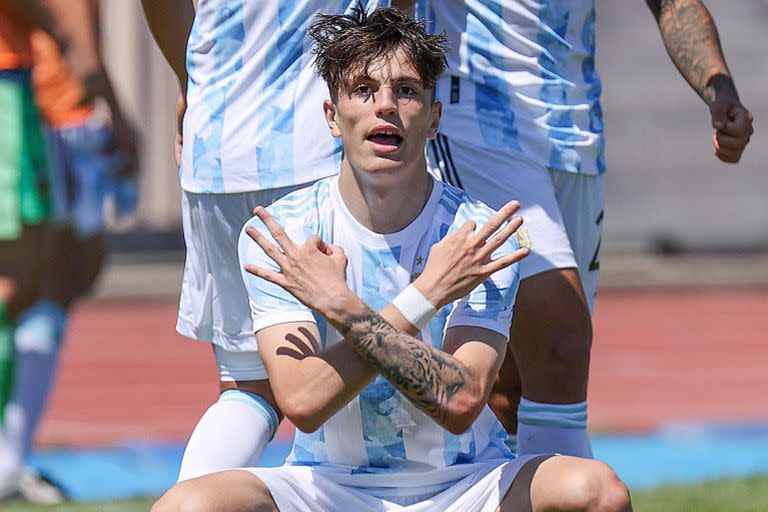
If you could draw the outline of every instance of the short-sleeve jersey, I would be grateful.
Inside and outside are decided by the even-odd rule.
[[[316,13],[345,13],[357,4],[356,0],[199,0],[187,47],[186,64],[188,75],[187,110],[184,118],[182,159],[180,174],[182,188],[192,193],[227,193],[251,191],[298,185],[334,174],[340,166],[341,144],[331,137],[324,118],[322,104],[329,95],[325,83],[315,75],[310,41],[307,36],[308,27]],[[367,0],[362,2],[368,10],[380,4],[378,0]]]
[[[426,21],[431,32],[446,34],[450,47],[448,73],[437,85],[437,97],[445,104],[440,129],[443,134],[483,147],[510,150],[535,163],[556,170],[593,175],[605,172],[603,125],[600,103],[601,83],[595,67],[595,0],[419,0],[416,13]]]
[[[350,474],[379,475],[365,480],[369,486],[397,487],[404,471],[425,485],[437,483],[428,479],[448,468],[467,463],[512,456],[504,444],[506,432],[487,406],[469,430],[459,435],[451,434],[418,409],[383,377],[379,376],[313,434],[296,431],[292,452],[287,461],[292,464],[333,466]],[[347,286],[373,310],[379,311],[422,272],[432,245],[471,219],[481,226],[493,214],[492,210],[460,190],[439,182],[434,182],[430,197],[418,217],[400,232],[380,234],[370,231],[355,220],[345,205],[338,189],[338,177],[334,176],[291,194],[266,208],[297,244],[314,235],[343,248],[348,258],[346,274]],[[514,299],[519,281],[518,269],[516,264],[490,276],[467,296],[442,308],[419,334],[424,342],[442,350],[445,330],[452,326],[479,326],[508,336]],[[321,317],[301,304],[286,290],[244,272],[255,330],[282,323],[304,321],[317,322],[323,348],[342,341],[342,336]],[[247,235],[241,234],[239,247],[240,267],[247,263],[277,270],[277,266]],[[496,250],[494,257],[514,251],[520,246],[512,239]],[[246,225],[254,226],[271,239],[262,222],[254,217]]]

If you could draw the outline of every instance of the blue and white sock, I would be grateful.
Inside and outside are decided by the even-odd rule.
[[[66,311],[55,303],[48,301],[39,301],[21,315],[13,333],[13,342],[15,347],[12,390],[4,411],[5,421],[0,432],[0,494],[12,491],[20,474],[23,463],[29,453],[36,429],[47,401],[58,359],[59,350],[66,326]]]
[[[570,404],[548,404],[535,402],[522,398],[518,408],[518,422],[517,441],[518,455],[526,455],[556,453],[586,458],[593,458],[590,440],[587,431],[587,406],[586,401]]]
[[[28,454],[38,425],[47,402],[56,370],[61,343],[65,333],[67,318],[66,310],[52,301],[40,300],[23,313],[19,319],[14,335],[16,353],[15,358],[13,393],[7,407],[7,413],[18,416],[17,424],[21,431],[17,433],[23,458]]]
[[[182,461],[178,481],[186,480],[219,471],[242,467],[251,467],[256,465],[266,446],[277,430],[278,418],[273,408],[262,398],[252,393],[238,390],[228,390],[221,394],[218,400],[208,408],[196,426],[188,442]]]

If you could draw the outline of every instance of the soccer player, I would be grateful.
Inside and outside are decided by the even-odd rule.
[[[526,2],[514,0],[419,0],[416,14],[426,19],[432,31],[445,34],[449,42],[449,73],[437,85],[438,96],[445,106],[441,132],[427,147],[430,171],[496,208],[512,198],[519,199],[532,254],[521,263],[521,283],[511,335],[512,343],[489,402],[510,434],[509,443],[521,453],[565,453],[589,458],[592,452],[587,432],[587,383],[592,335],[591,314],[597,287],[604,202],[604,134],[600,100],[601,84],[594,61],[595,0]],[[742,105],[724,60],[713,20],[700,0],[648,0],[671,58],[683,76],[707,104],[711,114],[715,155],[724,162],[738,162],[752,132],[752,114]],[[393,2],[408,10],[415,2]]]
[[[342,149],[328,134],[322,115],[323,83],[312,73],[305,38],[310,19],[318,12],[345,12],[358,2],[354,0],[261,0],[257,2],[222,0],[200,0],[195,13],[191,0],[142,1],[149,26],[159,46],[178,78],[181,90],[178,107],[180,129],[177,144],[182,192],[182,222],[187,250],[176,330],[190,338],[211,343],[219,371],[220,398],[203,415],[191,436],[184,455],[179,476],[181,480],[223,469],[255,464],[282,416],[269,388],[266,371],[260,359],[247,304],[247,293],[239,274],[236,248],[238,233],[256,205],[266,205],[302,185],[337,173]],[[369,11],[379,3],[374,0],[362,2]]]
[[[227,471],[179,483],[154,506],[154,512],[189,510],[371,511],[376,510],[449,511],[548,510],[630,511],[629,493],[611,470],[600,462],[561,456],[538,456],[514,459],[504,443],[505,433],[485,402],[505,353],[518,276],[515,262],[526,253],[511,236],[520,219],[501,227],[516,205],[507,205],[497,214],[460,190],[432,179],[427,172],[424,145],[436,132],[442,106],[434,101],[434,83],[445,67],[443,40],[397,9],[380,9],[368,15],[361,8],[349,15],[320,15],[309,30],[317,44],[317,68],[328,84],[331,99],[323,103],[330,131],[341,140],[344,150],[340,174],[283,197],[246,224],[240,238],[239,250],[260,350],[278,403],[298,428],[287,466]]]
[[[66,26],[71,34],[69,44],[79,49],[79,67],[85,60],[92,63],[87,74],[75,74],[55,38],[39,27],[24,32],[24,43],[28,52],[34,101],[48,127],[47,145],[38,135],[26,136],[29,148],[49,148],[47,165],[40,164],[40,179],[47,181],[51,199],[51,217],[46,224],[36,226],[38,243],[13,256],[20,262],[31,261],[47,269],[35,285],[36,302],[19,316],[13,337],[15,347],[13,372],[4,373],[13,388],[4,409],[7,420],[0,434],[0,454],[7,463],[6,475],[20,475],[17,486],[18,493],[27,500],[49,502],[62,500],[61,492],[28,471],[20,473],[23,462],[27,456],[53,380],[60,344],[64,334],[67,308],[73,300],[86,291],[97,277],[103,258],[101,238],[103,200],[109,188],[109,175],[135,169],[135,146],[131,137],[132,131],[122,117],[100,58],[97,39],[97,4],[89,0],[79,0],[58,5],[63,8],[44,10],[52,26]],[[96,96],[105,98],[111,125],[95,109]],[[12,487],[13,476],[5,476],[4,480]]]

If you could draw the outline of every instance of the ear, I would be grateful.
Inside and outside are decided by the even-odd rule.
[[[431,117],[428,131],[427,132],[427,138],[431,140],[436,138],[437,133],[439,124],[442,114],[442,103],[438,101],[432,105],[431,113]]]
[[[335,138],[341,137],[341,132],[337,120],[337,113],[335,104],[330,100],[325,100],[323,103],[323,107],[326,121],[330,129],[331,135]]]

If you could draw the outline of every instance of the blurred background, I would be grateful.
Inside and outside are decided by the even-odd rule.
[[[666,55],[653,18],[643,2],[597,0],[597,66],[602,77],[608,160],[606,211],[590,390],[590,428],[595,435],[595,453],[615,465],[620,475],[638,488],[768,472],[768,405],[760,391],[767,389],[768,319],[768,142],[761,127],[768,117],[768,2],[761,0],[711,0],[706,3],[716,20],[727,59],[744,104],[755,114],[755,134],[738,166],[722,164],[712,155],[708,110],[679,75]],[[180,221],[179,183],[172,152],[177,84],[150,36],[138,2],[103,0],[102,43],[105,61],[126,116],[139,128],[141,162],[138,210],[132,219],[109,223],[107,240],[111,255],[94,293],[76,306],[68,330],[52,399],[37,436],[36,466],[61,482],[73,498],[108,499],[157,493],[172,482],[182,445],[207,405],[216,398],[215,370],[209,346],[184,340],[173,331],[184,255]],[[289,440],[290,426],[283,425],[278,440]],[[286,443],[268,453],[278,461]],[[712,452],[729,453],[713,461]]]

